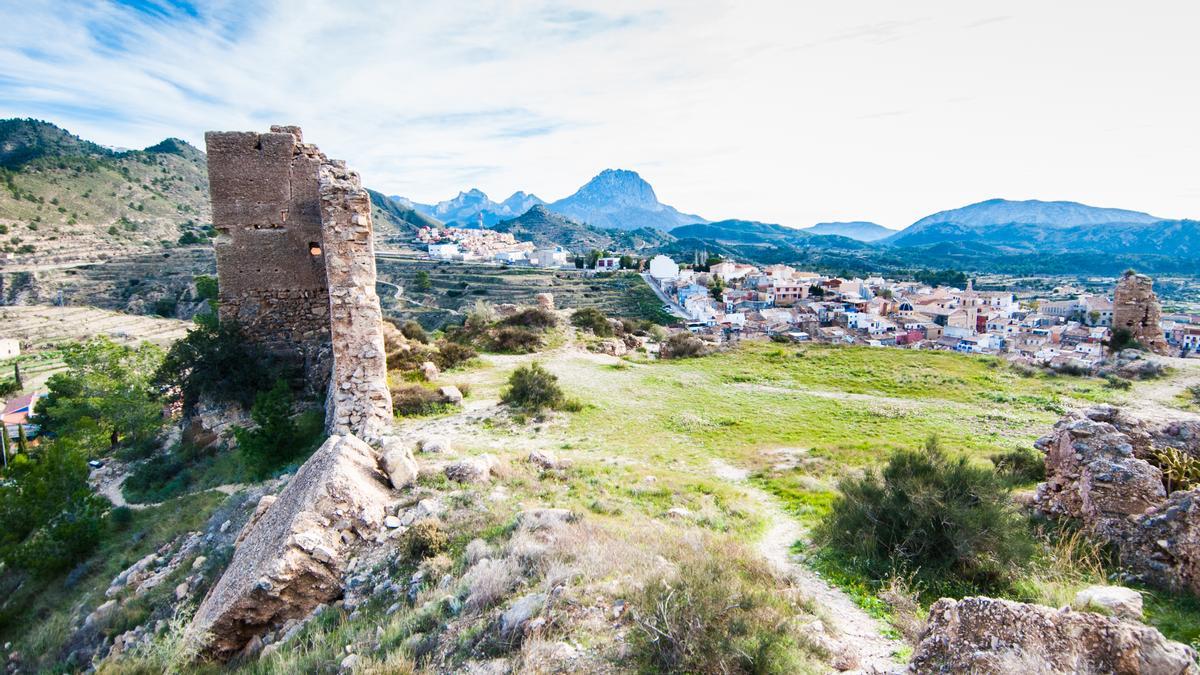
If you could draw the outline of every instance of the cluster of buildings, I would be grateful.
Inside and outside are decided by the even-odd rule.
[[[966,288],[934,287],[915,281],[898,281],[877,277],[844,279],[795,269],[786,265],[757,266],[732,262],[713,264],[706,273],[683,268],[665,256],[658,256],[650,261],[650,279],[687,319],[690,329],[725,339],[751,335],[783,336],[796,340],[997,354],[1039,366],[1093,369],[1105,356],[1105,342],[1110,338],[1114,315],[1112,299],[1087,295],[1064,301],[1019,300],[1011,291],[977,291],[969,281]],[[1200,349],[1200,317],[1170,315],[1161,322],[1168,341],[1183,353]]]
[[[505,264],[525,264],[543,267],[565,267],[573,260],[570,251],[560,246],[537,248],[533,243],[517,241],[512,234],[485,229],[446,227],[422,227],[417,234],[417,241],[425,245],[429,256],[433,259],[493,262]]]

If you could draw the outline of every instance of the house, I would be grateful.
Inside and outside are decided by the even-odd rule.
[[[552,247],[537,249],[530,254],[530,258],[533,264],[544,267],[560,267],[566,265],[570,252],[561,246],[556,245]]]
[[[458,244],[453,242],[447,243],[432,243],[428,245],[428,252],[431,257],[441,259],[451,259],[461,257],[461,251]]]
[[[601,257],[596,262],[595,269],[598,271],[615,271],[620,269],[620,257]]]
[[[20,343],[18,339],[12,338],[0,339],[0,359],[5,359],[21,355],[20,354]]]
[[[8,439],[18,439],[20,427],[24,427],[27,438],[35,438],[40,428],[29,421],[38,400],[45,397],[45,393],[35,392],[9,400],[6,404],[2,414],[3,421]]]
[[[660,282],[675,279],[679,274],[679,269],[678,264],[669,257],[661,254],[653,257],[649,263],[649,273],[652,278]]]

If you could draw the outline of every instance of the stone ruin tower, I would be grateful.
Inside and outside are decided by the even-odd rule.
[[[1130,331],[1133,338],[1155,354],[1167,354],[1170,350],[1161,328],[1161,306],[1153,290],[1153,280],[1149,276],[1128,271],[1118,281],[1114,290],[1113,313],[1113,329],[1124,328]]]
[[[315,145],[304,143],[298,126],[272,126],[270,132],[207,132],[206,139],[213,219],[218,235],[215,245],[219,283],[220,320],[238,322],[247,338],[277,356],[301,366],[316,391],[328,382],[327,423],[330,433],[353,433],[368,441],[375,440],[391,421],[391,400],[387,386],[381,310],[376,290],[370,199],[359,178],[340,161],[328,159]]]

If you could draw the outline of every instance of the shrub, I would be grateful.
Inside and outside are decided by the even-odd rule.
[[[485,558],[473,564],[465,575],[468,593],[464,604],[469,611],[478,611],[486,609],[494,605],[506,596],[521,580],[521,568],[510,556],[501,558]]]
[[[252,429],[234,427],[234,434],[245,463],[255,477],[265,477],[275,470],[313,450],[323,439],[322,429],[323,423],[318,412],[301,415],[299,423],[291,417],[292,395],[287,381],[281,378],[276,381],[271,390],[258,394],[251,410],[251,417],[259,427]]]
[[[203,397],[208,397],[219,403],[238,402],[244,407],[251,406],[262,383],[271,382],[286,374],[280,364],[256,347],[245,336],[236,323],[212,321],[198,324],[182,339],[173,344],[155,375],[156,384],[178,396],[186,408],[190,409]]]
[[[704,341],[689,332],[679,332],[671,335],[660,346],[660,357],[664,359],[688,358],[706,355],[708,348]]]
[[[439,368],[444,371],[453,369],[464,364],[477,356],[476,350],[469,346],[443,339],[436,343],[437,351],[435,361]]]
[[[514,326],[504,326],[495,331],[491,339],[491,346],[494,351],[513,353],[529,353],[537,350],[542,344],[542,337],[541,333],[526,328]]]
[[[1200,459],[1175,448],[1168,447],[1152,451],[1151,457],[1152,463],[1162,471],[1164,485],[1168,493],[1180,490],[1189,490],[1200,486]]]
[[[1045,463],[1043,455],[1031,447],[1019,447],[1004,453],[993,454],[989,458],[995,467],[998,474],[1010,485],[1017,485],[1040,481],[1045,478]]]
[[[780,673],[807,672],[811,666],[803,638],[795,633],[791,619],[798,612],[777,589],[777,582],[767,563],[726,542],[697,551],[685,548],[675,575],[650,582],[631,602],[636,628],[630,635],[633,655],[642,672],[685,673]]]
[[[881,474],[871,469],[862,476],[845,478],[839,483],[840,494],[817,529],[818,541],[833,555],[855,571],[874,580],[909,574],[935,588],[956,587],[965,584],[972,588],[992,589],[1007,584],[1014,569],[1024,565],[1031,554],[1032,543],[999,478],[990,469],[972,465],[965,457],[949,458],[933,437],[922,451],[901,450],[892,455]]]
[[[414,320],[407,320],[400,328],[400,332],[407,338],[424,344],[428,344],[430,340],[428,335],[420,323]]]
[[[557,326],[557,316],[550,310],[539,307],[531,307],[522,310],[498,323],[502,326],[508,326],[530,328],[541,330],[546,330]]]
[[[613,329],[607,318],[602,312],[595,308],[591,307],[577,309],[571,316],[571,324],[579,328],[589,330],[598,337],[611,337],[613,334]]]
[[[1144,346],[1136,340],[1131,330],[1124,327],[1113,328],[1110,339],[1107,344],[1111,353],[1118,353],[1125,349],[1130,349],[1145,350]]]
[[[1193,403],[1200,405],[1200,385],[1194,385],[1189,387],[1188,391],[1192,399]]]
[[[412,384],[392,389],[391,393],[393,406],[393,411],[397,414],[408,416],[428,415],[442,411],[446,405],[438,392],[416,384]]]
[[[438,521],[430,517],[416,522],[404,533],[401,548],[407,558],[411,560],[421,560],[435,556],[445,551],[449,545],[449,537]]]
[[[518,368],[510,375],[508,388],[502,393],[501,400],[505,403],[528,412],[539,412],[546,409],[562,409],[567,402],[564,394],[558,384],[557,377],[537,363],[532,363]]]
[[[1112,374],[1105,375],[1105,387],[1110,389],[1121,390],[1129,390],[1132,386],[1132,381],[1128,379]]]
[[[127,506],[120,506],[112,509],[109,514],[111,525],[118,530],[124,530],[132,523],[133,517],[133,512],[131,508]]]

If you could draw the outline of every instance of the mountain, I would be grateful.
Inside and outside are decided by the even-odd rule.
[[[460,192],[456,197],[430,205],[413,202],[405,198],[396,196],[391,198],[399,203],[451,226],[466,227],[479,227],[482,218],[482,226],[489,228],[504,219],[521,215],[533,206],[546,203],[534,195],[519,190],[501,203],[494,202],[481,190],[473,188],[465,192]]]
[[[872,222],[860,221],[852,221],[850,222],[831,222],[819,223],[807,228],[803,227],[801,231],[816,235],[837,235],[864,242],[870,242],[879,240],[895,234],[895,231]]]
[[[807,239],[812,236],[804,231],[775,224],[731,219],[721,221],[684,225],[670,230],[675,237],[708,240],[724,243],[746,243],[795,242]]]
[[[373,190],[367,189],[372,205],[372,217],[376,235],[381,238],[385,238],[390,235],[399,235],[405,238],[410,238],[420,227],[439,227],[443,224],[435,218],[419,212],[415,209]]]
[[[550,211],[545,205],[536,204],[519,217],[499,223],[492,228],[498,231],[512,233],[519,241],[530,241],[541,247],[545,246],[560,245],[575,253],[585,253],[592,250],[627,251],[638,251],[646,249],[655,249],[674,240],[672,235],[660,230],[645,228],[630,230],[605,229],[581,223],[561,214]]]
[[[29,119],[0,119],[0,234],[5,235],[0,251],[10,267],[98,260],[113,254],[155,251],[174,245],[205,243],[212,234],[205,156],[200,150],[179,139],[166,139],[143,150],[116,151],[81,138],[51,123]]]
[[[1090,228],[1120,224],[1153,224],[1163,219],[1145,213],[1121,209],[1094,207],[1074,202],[1060,201],[1047,202],[1036,200],[1016,201],[993,199],[956,209],[939,212],[921,219],[905,229],[883,240],[889,245],[912,246],[948,241],[981,240],[999,244],[1010,243],[1020,245],[1029,243],[1024,238],[1031,228],[1037,231],[1055,229]],[[1027,227],[1008,231],[1008,240],[996,228],[1010,225],[1022,225]]]
[[[672,207],[659,202],[652,187],[634,171],[606,169],[592,179],[572,195],[549,205],[550,210],[598,227],[628,230],[643,228],[667,230],[686,224],[709,222],[700,216],[681,213]]]

